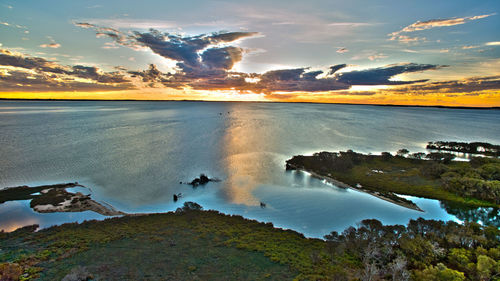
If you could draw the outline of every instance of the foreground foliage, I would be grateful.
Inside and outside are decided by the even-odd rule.
[[[223,215],[215,211],[191,210],[191,205],[198,209],[198,205],[188,203],[175,213],[156,214],[139,216],[127,216],[100,221],[66,224],[35,232],[35,227],[25,227],[14,232],[0,234],[0,279],[10,275],[9,280],[26,280],[36,278],[43,280],[59,280],[68,275],[87,275],[99,280],[139,279],[144,280],[285,280],[392,280],[496,280],[500,271],[500,233],[496,227],[483,227],[474,223],[463,225],[452,222],[429,221],[421,219],[410,222],[407,227],[400,225],[384,226],[377,220],[363,220],[357,228],[351,227],[341,233],[333,232],[326,236],[326,240],[304,238],[302,234],[293,231],[274,228],[272,224],[261,223],[238,216]]]
[[[383,226],[378,220],[363,220],[357,228],[351,227],[341,233],[333,232],[325,237],[332,257],[333,262],[344,259],[356,260],[363,268],[357,273],[364,280],[377,280],[381,279],[408,280],[500,280],[500,249],[499,236],[500,232],[496,227],[490,226],[485,228],[476,223],[467,223],[463,225],[450,221],[446,222],[421,219],[411,220],[407,226],[397,225],[391,225]]]

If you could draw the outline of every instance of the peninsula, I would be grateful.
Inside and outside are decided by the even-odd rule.
[[[498,208],[500,204],[500,158],[475,157],[468,161],[453,161],[454,155],[449,153],[433,152],[426,154],[421,152],[410,154],[408,150],[402,148],[396,156],[384,151],[381,155],[366,155],[349,150],[345,152],[322,152],[316,153],[311,156],[295,156],[286,161],[286,170],[302,170],[329,181],[340,187],[347,187],[357,189],[403,206],[415,209],[419,208],[412,203],[396,194],[415,196],[465,204],[478,207],[493,207]]]

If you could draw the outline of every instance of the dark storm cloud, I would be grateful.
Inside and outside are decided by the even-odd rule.
[[[346,72],[339,74],[338,81],[351,85],[389,85],[408,84],[427,81],[428,80],[406,81],[389,81],[390,78],[399,74],[408,73],[440,68],[445,66],[441,66],[429,64],[421,64],[410,63],[404,64],[391,65],[383,67],[369,69],[357,71]]]

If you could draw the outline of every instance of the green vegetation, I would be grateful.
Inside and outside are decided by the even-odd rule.
[[[494,145],[489,143],[479,142],[470,142],[472,143],[458,142],[437,141],[435,142],[429,142],[426,148],[432,150],[445,151],[449,151],[465,153],[470,154],[479,154],[487,156],[491,156],[500,157],[500,145]]]
[[[316,153],[312,156],[295,156],[287,162],[287,169],[300,169],[313,172],[319,175],[335,179],[353,186],[362,185],[363,189],[386,193],[386,194],[395,193],[435,199],[479,207],[498,207],[500,203],[500,159],[477,157],[468,162],[464,161],[452,161],[454,156],[448,153],[440,153],[436,152],[427,154],[419,153],[410,154],[406,157],[402,156],[409,152],[401,149],[396,157],[385,151],[380,155],[365,155],[351,151],[335,153],[325,152]],[[423,160],[424,157],[431,160]]]
[[[350,227],[340,234],[335,231],[325,237],[333,260],[339,263],[339,256],[346,260],[355,260],[361,268],[358,274],[363,280],[410,280],[500,280],[500,231],[494,225],[485,228],[476,223],[468,223],[461,225],[451,221],[446,222],[421,219],[411,220],[407,226],[397,225],[384,226],[377,220],[364,220],[360,223],[358,228]]]
[[[495,280],[500,272],[500,231],[495,227],[484,227],[474,223],[462,225],[452,222],[413,220],[406,227],[401,225],[384,226],[377,220],[363,220],[357,228],[350,227],[340,234],[336,232],[327,235],[325,240],[304,238],[302,234],[293,231],[274,228],[272,224],[261,223],[238,216],[223,215],[215,211],[201,211],[196,203],[187,203],[184,207],[173,213],[130,216],[80,223],[65,224],[35,232],[36,227],[25,227],[10,233],[0,233],[0,279],[15,280],[60,280],[65,276],[90,276],[96,280],[290,280],[427,280]]]

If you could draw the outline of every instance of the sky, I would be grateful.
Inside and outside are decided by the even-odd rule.
[[[67,99],[211,100],[382,104],[468,106],[481,107],[500,106],[500,0],[369,1],[351,0],[269,1],[162,1],[94,0],[66,1],[0,0],[0,98]]]

